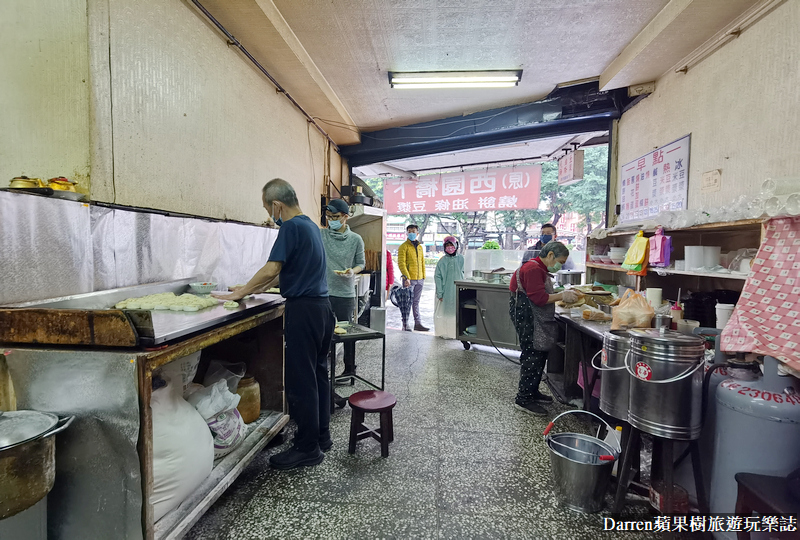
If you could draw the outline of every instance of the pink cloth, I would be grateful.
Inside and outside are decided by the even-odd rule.
[[[391,254],[387,249],[386,254],[387,261],[386,262],[386,290],[388,291],[394,282],[394,266]]]

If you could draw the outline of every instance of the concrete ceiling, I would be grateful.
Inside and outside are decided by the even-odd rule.
[[[361,130],[368,131],[409,124],[537,100],[548,94],[559,83],[598,76],[666,4],[667,0],[335,0],[274,0],[276,6]],[[387,71],[482,70],[488,69],[523,69],[521,85],[508,89],[400,90],[389,88]]]
[[[250,52],[339,145],[355,144],[360,141],[360,132],[400,126],[534,101],[550,93],[557,84],[599,77],[602,89],[618,88],[654,81],[744,13],[775,0],[199,0]],[[481,70],[490,69],[523,69],[521,85],[506,89],[400,90],[389,88],[388,71]]]

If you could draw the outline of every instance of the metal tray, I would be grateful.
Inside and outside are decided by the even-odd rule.
[[[241,301],[237,309],[225,309],[221,303],[213,307],[205,308],[195,312],[182,312],[155,310],[118,310],[114,308],[115,304],[128,298],[137,297],[166,292],[181,294],[189,290],[189,283],[197,281],[195,277],[178,280],[141,285],[49,299],[6,305],[1,308],[15,308],[10,311],[23,310],[52,310],[60,312],[67,316],[74,312],[76,324],[87,324],[93,317],[85,317],[86,313],[98,312],[107,313],[111,312],[124,313],[133,325],[138,335],[138,344],[147,347],[158,345],[204,330],[266,311],[285,302],[284,298],[277,294],[259,294]],[[58,341],[47,341],[56,344],[83,344]],[[113,347],[115,343],[101,343]]]

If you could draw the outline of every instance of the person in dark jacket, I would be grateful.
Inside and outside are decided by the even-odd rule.
[[[267,262],[244,286],[237,288],[230,294],[213,294],[218,298],[225,300],[239,300],[250,294],[264,291],[280,282],[281,295],[286,298],[284,317],[284,338],[285,342],[284,383],[290,415],[297,425],[293,446],[286,450],[270,457],[270,465],[277,469],[288,469],[319,464],[333,445],[330,432],[330,384],[328,374],[328,355],[335,323],[335,318],[329,302],[325,253],[319,227],[301,211],[294,189],[286,180],[276,178],[267,183],[262,190],[263,205],[280,230]]]

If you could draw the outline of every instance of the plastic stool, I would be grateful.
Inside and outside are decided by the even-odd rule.
[[[396,397],[388,392],[376,390],[357,391],[347,399],[352,409],[349,445],[348,452],[354,455],[357,441],[370,436],[381,443],[381,457],[388,457],[388,444],[394,440],[393,431],[392,410],[396,404]],[[380,427],[376,429],[370,428],[364,424],[365,413],[378,413],[380,417]]]

